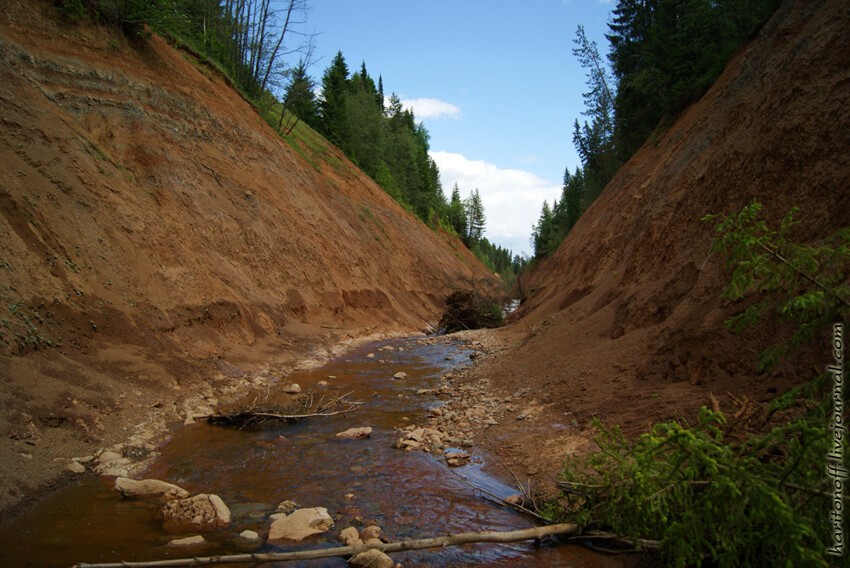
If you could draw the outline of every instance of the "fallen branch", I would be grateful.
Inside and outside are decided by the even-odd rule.
[[[586,531],[580,536],[574,538],[577,540],[582,540],[599,539],[609,541],[622,546],[628,546],[635,547],[624,551],[615,551],[618,552],[640,552],[649,550],[656,551],[661,549],[661,541],[657,540],[637,538],[635,539],[623,537],[613,533],[602,531]],[[606,552],[615,552],[611,551],[606,550]]]
[[[535,511],[529,509],[518,503],[513,503],[506,500],[493,493],[475,485],[453,468],[449,467],[448,471],[456,476],[460,480],[475,492],[479,493],[484,497],[502,506],[513,509],[543,522],[548,522],[548,520]]]
[[[477,543],[509,543],[527,540],[535,540],[557,535],[566,536],[575,534],[578,530],[578,525],[570,523],[544,526],[507,532],[489,531],[461,533],[432,538],[408,540],[392,543],[340,547],[279,553],[258,553],[174,559],[145,562],[126,562],[90,564],[86,563],[75,564],[74,568],[161,568],[202,566],[231,563],[255,563],[278,562],[352,556],[373,548],[389,553],[404,551],[446,547]]]
[[[215,425],[236,426],[242,428],[250,426],[256,426],[268,421],[292,422],[313,417],[326,416],[332,416],[353,411],[364,403],[360,401],[352,401],[347,398],[351,393],[346,394],[326,402],[323,397],[315,402],[313,395],[301,396],[288,404],[282,406],[269,404],[267,400],[262,402],[255,400],[246,407],[231,411],[221,411],[206,417],[208,422]]]

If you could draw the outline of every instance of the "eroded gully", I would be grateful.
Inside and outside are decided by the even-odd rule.
[[[471,485],[505,498],[517,490],[481,470],[488,456],[476,448],[466,448],[472,458],[468,465],[450,469],[442,457],[421,451],[407,452],[392,448],[404,425],[424,422],[430,408],[445,403],[438,397],[416,391],[436,387],[443,372],[470,364],[470,350],[458,342],[408,338],[362,346],[317,369],[290,375],[283,383],[299,382],[304,392],[315,392],[329,398],[347,393],[364,403],[355,411],[341,415],[312,418],[298,423],[239,430],[200,423],[181,428],[161,449],[161,455],[144,477],[166,480],[195,493],[216,493],[230,506],[233,520],[228,528],[202,533],[211,545],[200,551],[175,550],[164,545],[180,536],[166,531],[154,504],[123,499],[112,486],[112,479],[91,476],[46,498],[0,530],[0,566],[69,566],[78,563],[157,560],[185,556],[241,553],[232,540],[246,528],[267,535],[271,517],[280,501],[292,500],[302,507],[326,507],[336,522],[329,532],[292,545],[263,545],[260,553],[338,546],[339,531],[352,524],[376,523],[390,541],[437,536],[454,532],[519,529],[534,526],[530,518],[483,498]],[[473,545],[442,550],[396,553],[392,558],[405,566],[604,566],[605,560],[577,546],[546,544]],[[369,439],[351,440],[335,438],[337,431],[366,425],[374,429]],[[306,566],[345,566],[344,558],[296,564]],[[396,372],[405,372],[406,379],[393,379]]]

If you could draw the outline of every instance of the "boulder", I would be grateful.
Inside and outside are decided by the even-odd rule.
[[[200,494],[190,498],[174,500],[166,504],[162,509],[163,517],[167,523],[180,527],[190,528],[196,530],[217,528],[229,526],[231,519],[230,511],[221,498],[213,494]]]
[[[189,492],[173,484],[154,479],[135,480],[124,477],[117,477],[114,486],[124,497],[132,499],[141,498],[155,499],[165,503],[178,499],[184,499],[189,496]]]
[[[380,536],[382,531],[381,527],[375,525],[371,525],[366,527],[360,531],[360,538],[365,542],[371,539],[378,539]]]
[[[326,508],[317,507],[313,508],[298,509],[289,515],[271,515],[274,520],[270,528],[268,540],[273,541],[285,540],[300,541],[310,536],[327,532],[333,525],[333,521]]]
[[[248,530],[243,530],[233,541],[234,545],[241,550],[252,551],[260,548],[263,544],[263,540],[256,531]]]
[[[425,430],[422,428],[416,428],[405,436],[406,439],[411,440],[418,442],[424,441],[425,437]]]
[[[341,531],[339,538],[347,546],[355,546],[363,543],[356,528],[351,526],[349,526]]]
[[[194,535],[196,536],[187,537],[173,540],[168,542],[166,546],[173,547],[198,547],[206,545],[207,543],[203,536],[199,535]]]
[[[284,392],[287,394],[297,394],[301,392],[301,386],[297,383],[293,383],[286,385],[284,388]]]
[[[73,473],[77,474],[81,474],[86,472],[86,467],[82,464],[76,461],[70,461],[66,467],[67,470]]]
[[[382,551],[373,548],[352,557],[349,561],[349,566],[360,568],[394,568],[395,564],[393,560]]]
[[[396,373],[393,376],[394,379],[405,379],[407,378],[407,374],[405,372],[401,371]]]
[[[342,432],[337,433],[335,436],[339,438],[352,439],[361,439],[370,437],[372,432],[372,427],[356,427],[354,428],[350,428]]]

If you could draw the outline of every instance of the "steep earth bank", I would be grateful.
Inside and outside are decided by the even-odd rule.
[[[490,276],[459,242],[419,223],[319,136],[285,142],[213,71],[156,37],[131,42],[112,29],[64,22],[50,2],[12,1],[0,2],[0,173],[0,382],[0,511],[63,471],[70,457],[137,435],[141,447],[157,438],[140,432],[161,431],[244,384],[271,384],[305,357],[359,337],[422,330],[438,319],[440,305],[448,288]]]
[[[801,208],[797,238],[812,242],[850,223],[850,38],[850,6],[838,0],[822,2],[785,2],[758,35],[736,55],[716,84],[655,143],[649,142],[629,161],[580,220],[555,255],[522,282],[529,297],[497,339],[495,356],[480,358],[480,365],[466,380],[474,383],[485,380],[499,397],[511,397],[520,387],[527,388],[523,404],[534,410],[488,427],[481,437],[518,472],[553,474],[568,455],[588,446],[590,418],[597,416],[631,434],[645,431],[649,423],[675,418],[690,421],[713,392],[726,412],[735,413],[743,400],[765,403],[791,386],[811,378],[832,361],[828,341],[764,375],[755,373],[756,356],[765,346],[783,339],[788,330],[772,322],[735,337],[725,330],[723,322],[745,304],[720,297],[729,277],[722,256],[709,254],[714,224],[699,221],[707,213],[734,213],[756,198],[765,205],[766,218],[775,224],[794,205]]]

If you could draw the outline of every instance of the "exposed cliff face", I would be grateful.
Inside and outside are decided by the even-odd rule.
[[[725,410],[736,410],[727,392],[763,402],[829,363],[829,346],[804,356],[766,376],[755,373],[756,354],[787,331],[765,325],[736,338],[725,330],[723,321],[743,306],[720,298],[729,277],[722,257],[709,253],[714,226],[699,220],[708,213],[734,213],[756,198],[764,204],[769,221],[776,222],[794,205],[801,207],[799,237],[810,242],[850,224],[850,33],[850,7],[842,1],[808,2],[786,2],[753,40],[735,56],[713,88],[654,143],[648,143],[628,162],[579,221],[555,255],[523,282],[529,295],[509,331],[518,345],[486,370],[496,386],[510,389],[522,381],[550,408],[550,422],[585,424],[594,414],[633,433],[645,430],[648,422],[678,417],[688,418],[715,393]]]
[[[129,407],[168,402],[184,387],[243,372],[232,364],[273,369],[291,363],[312,345],[375,332],[420,330],[437,320],[447,285],[489,276],[460,243],[419,223],[319,136],[308,144],[282,140],[221,77],[157,37],[134,43],[108,29],[60,22],[49,2],[11,1],[0,4],[0,173],[0,319],[0,371],[4,382],[0,405],[9,424],[0,424],[4,486],[0,505],[33,485],[14,473],[21,454],[61,456],[62,445],[104,437],[106,414],[124,415]]]

